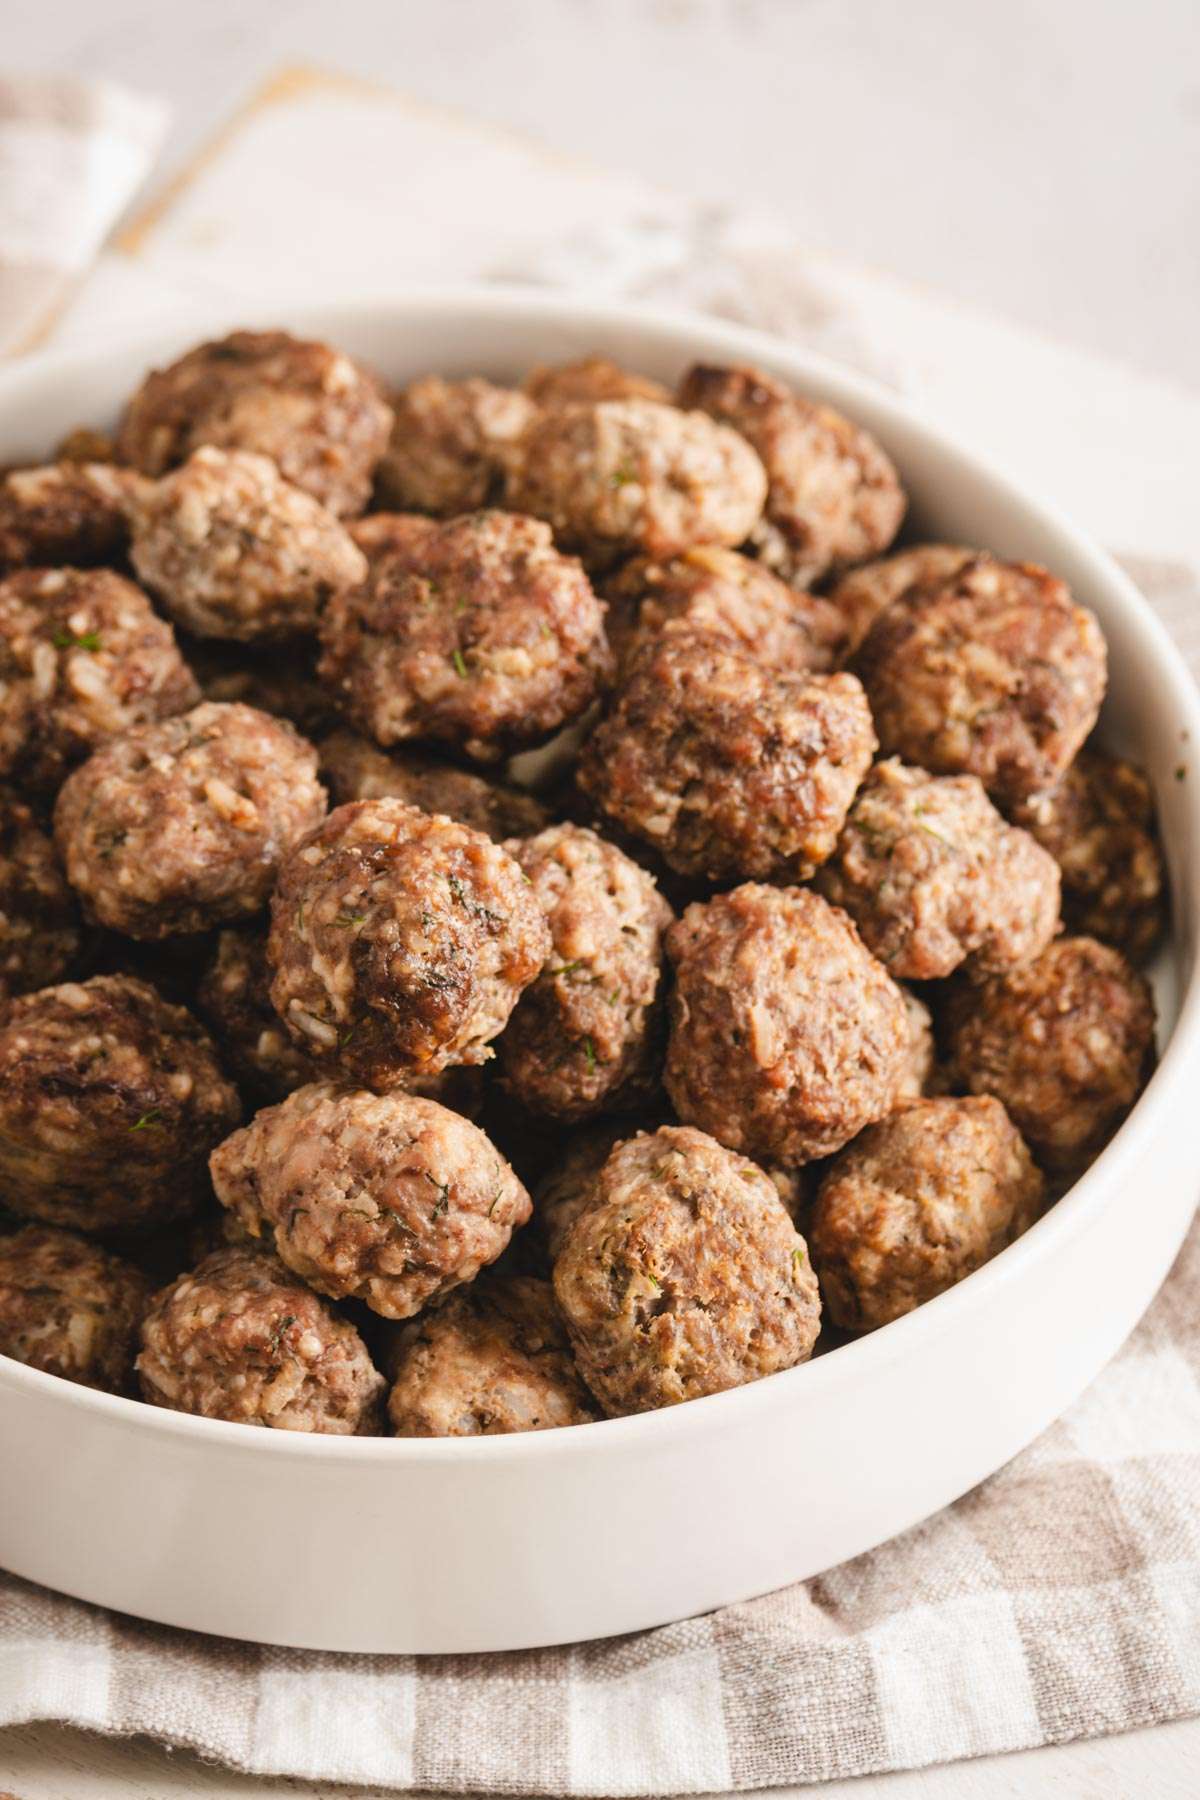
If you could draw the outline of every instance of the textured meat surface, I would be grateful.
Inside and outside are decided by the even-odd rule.
[[[0,1023],[0,1191],[12,1210],[47,1223],[98,1231],[155,1224],[187,1214],[208,1189],[205,1166],[209,1152],[239,1120],[242,1105],[222,1070],[210,1037],[185,1009],[164,1002],[153,988],[131,976],[113,974],[47,989],[13,1000]]]
[[[589,403],[622,399],[639,399],[671,404],[672,396],[667,388],[655,380],[627,370],[611,360],[600,355],[591,355],[568,363],[540,366],[529,372],[522,384],[523,390],[537,406],[545,408],[583,402]]]
[[[892,1108],[904,1080],[911,1052],[909,1020],[901,991],[864,945],[848,916],[810,891],[747,884],[704,904],[692,904],[667,934],[667,950],[675,968],[665,1084],[679,1116],[747,1155],[790,1166],[830,1154]]]
[[[914,546],[852,569],[841,577],[829,591],[828,598],[841,614],[847,636],[846,655],[853,654],[866,636],[877,617],[897,598],[911,587],[938,584],[955,575],[980,553],[957,546],[934,543]]]
[[[820,1301],[808,1254],[768,1175],[703,1133],[686,1127],[666,1127],[619,1144],[601,1170],[595,1201],[575,1220],[554,1268],[554,1287],[585,1381],[610,1416],[642,1411],[729,1389],[802,1362],[810,1355],[819,1329]]]
[[[644,648],[610,714],[586,743],[578,767],[579,784],[612,823],[648,845],[676,872],[719,880],[741,877],[804,879],[832,853],[851,801],[877,746],[861,685],[854,676],[777,673],[708,633],[679,630]]]
[[[1091,611],[1074,603],[1066,586],[1039,566],[979,557],[943,583],[910,588],[881,613],[862,644],[855,665],[864,683],[883,750],[939,774],[975,774],[998,800],[1012,802],[1058,782],[1095,723],[1106,685],[1106,648],[1099,626]]]
[[[510,847],[546,917],[552,940],[551,952],[539,976],[520,999],[499,1046],[501,1076],[508,1088],[530,1109],[564,1120],[577,1120],[605,1110],[628,1110],[645,1100],[657,1085],[662,1053],[663,933],[674,916],[649,875],[622,852],[588,829],[561,823]]]
[[[334,805],[392,797],[429,813],[442,813],[498,841],[535,834],[549,824],[549,815],[538,799],[518,788],[467,770],[420,750],[408,749],[386,752],[347,728],[333,732],[319,744],[321,768]]]
[[[239,1246],[218,1250],[156,1295],[143,1324],[137,1367],[143,1399],[170,1409],[259,1427],[347,1435],[379,1433],[384,1384],[356,1330],[270,1256]]]
[[[866,1130],[834,1159],[820,1184],[809,1228],[809,1242],[827,1313],[839,1328],[857,1332],[874,1329],[916,1308],[985,1264],[1034,1222],[1044,1201],[1044,1180],[999,1100],[982,1098],[928,1098],[906,1106]]]
[[[0,573],[27,566],[65,566],[84,567],[116,563],[123,557],[129,538],[127,508],[139,485],[137,475],[100,462],[61,461],[41,467],[10,471],[0,479]]]
[[[64,976],[81,957],[82,937],[79,914],[52,840],[31,808],[16,796],[0,789],[0,1000],[52,984]]]
[[[124,1393],[131,1388],[138,1327],[149,1298],[148,1281],[137,1268],[71,1232],[30,1225],[0,1239],[0,1353],[36,1369],[106,1391]]]
[[[389,444],[376,472],[377,492],[385,507],[449,517],[481,508],[498,499],[506,465],[518,440],[536,417],[536,407],[526,394],[475,377],[448,381],[434,374],[417,379],[393,399],[395,420]]]
[[[550,934],[532,888],[511,856],[478,831],[390,798],[342,805],[285,859],[274,894],[268,953],[273,968],[272,1003],[294,1037],[327,1070],[378,1089],[407,1084],[413,1073],[434,1073],[456,1063],[479,1064],[491,1059],[491,1041],[501,1033],[521,992],[535,979],[550,951]]]
[[[244,705],[204,702],[186,714],[132,731],[96,752],[62,787],[55,809],[55,836],[70,880],[92,917],[127,936],[148,939],[201,930],[253,915],[265,905],[283,855],[325,814],[326,795],[316,777],[317,753],[287,722]]]
[[[150,372],[128,404],[117,438],[117,459],[151,476],[161,476],[203,445],[255,452],[272,458],[284,478],[307,491],[340,517],[361,513],[370,495],[373,470],[386,449],[393,417],[374,379],[342,353],[325,344],[299,340],[282,331],[237,331],[218,341],[201,344],[164,370]]]
[[[406,1319],[473,1278],[506,1249],[513,1230],[529,1219],[529,1195],[490,1140],[475,1125],[432,1100],[398,1092],[382,1095],[320,1083],[298,1089],[281,1104],[263,1111],[215,1150],[210,1167],[217,1195],[255,1239],[266,1240],[289,1268],[330,1298],[356,1297],[387,1318]]]

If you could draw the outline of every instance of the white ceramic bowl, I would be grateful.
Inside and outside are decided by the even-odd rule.
[[[364,1652],[463,1652],[544,1645],[649,1627],[768,1591],[854,1556],[935,1511],[996,1469],[1059,1414],[1112,1356],[1159,1286],[1182,1239],[1197,1195],[1188,1119],[1200,1078],[1200,1006],[1193,966],[1200,849],[1200,708],[1189,674],[1150,610],[1113,562],[1066,522],[873,385],[765,336],[693,319],[524,292],[415,293],[386,306],[293,311],[291,328],[333,340],[398,380],[431,370],[512,377],[530,365],[596,349],[670,380],[694,357],[755,362],[865,422],[893,454],[911,491],[913,530],[1047,563],[1099,614],[1110,643],[1111,687],[1102,732],[1149,767],[1158,797],[1174,895],[1174,941],[1157,974],[1163,1060],[1131,1117],[1087,1175],[1021,1240],[959,1286],[891,1326],[793,1371],[676,1409],[574,1429],[460,1441],[353,1440],[262,1431],[175,1414],[74,1386],[0,1357],[0,1564],[39,1583],[155,1621],[279,1644]],[[0,461],[41,455],[71,425],[109,421],[148,365],[177,355],[200,335],[195,326],[129,345],[38,357],[0,372]]]

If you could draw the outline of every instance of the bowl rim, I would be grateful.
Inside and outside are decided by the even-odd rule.
[[[1033,1263],[1060,1255],[1119,1199],[1142,1142],[1164,1127],[1200,1060],[1200,966],[1188,972],[1171,1038],[1148,1084],[1100,1156],[1030,1230],[970,1276],[903,1317],[790,1370],[681,1405],[575,1427],[470,1438],[355,1437],[264,1429],[177,1412],[68,1381],[0,1355],[0,1389],[107,1418],[114,1426],[248,1455],[299,1458],[332,1466],[511,1463],[564,1455],[637,1454],[690,1436],[746,1424],[767,1409],[794,1413],[805,1397],[849,1389],[916,1340],[944,1337],[965,1309],[1018,1283]],[[301,305],[236,305],[239,326],[278,327],[336,341],[339,331],[372,321],[399,330],[411,314],[441,313],[481,325],[536,319],[589,332],[600,346],[613,330],[636,330],[679,342],[681,356],[703,351],[774,368],[799,385],[811,380],[852,413],[858,401],[941,454],[950,453],[973,477],[1047,533],[1062,538],[1112,604],[1132,617],[1166,699],[1192,745],[1200,745],[1200,694],[1180,651],[1144,596],[1110,555],[1053,503],[1031,496],[1015,478],[883,384],[774,334],[683,309],[590,299],[567,291],[504,286],[414,284],[392,295]],[[197,340],[196,332],[225,332],[234,301],[222,301],[115,335],[100,349],[79,346],[42,350],[0,369],[0,404],[20,391],[91,374],[109,356],[179,354]],[[1200,782],[1191,782],[1184,795],[1194,828],[1193,875],[1200,892]]]

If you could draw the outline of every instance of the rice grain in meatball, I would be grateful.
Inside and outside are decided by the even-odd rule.
[[[534,892],[512,857],[482,834],[439,815],[426,814],[397,800],[386,799],[342,805],[284,861],[273,898],[268,954],[273,967],[272,1002],[294,1037],[326,1069],[379,1090],[408,1085],[412,1076],[491,1059],[491,1042],[503,1029],[520,994],[538,974],[550,951],[550,934]]]
[[[819,1330],[820,1301],[804,1241],[797,1233],[771,1181],[761,1170],[699,1131],[681,1126],[632,1137],[613,1151],[598,1177],[596,1199],[573,1224],[554,1269],[554,1289],[585,1381],[606,1413],[614,1416],[657,1408],[719,1392],[793,1366],[809,1358]]]
[[[600,1416],[577,1371],[550,1283],[535,1277],[517,1274],[506,1279],[483,1279],[401,1329],[387,1409],[394,1434],[401,1437],[452,1437],[504,1434],[588,1423]]]
[[[263,1111],[216,1150],[210,1163],[217,1196],[255,1238],[267,1240],[289,1268],[332,1299],[357,1298],[385,1317],[403,1319],[440,1300],[498,1258],[530,1213],[530,1197],[498,1150],[476,1126],[432,1100],[397,1092],[381,1095],[320,1083],[299,1089],[279,1105]]]
[[[501,1076],[507,1088],[530,1110],[572,1122],[606,1110],[630,1109],[648,1096],[657,1084],[662,1051],[663,933],[674,916],[649,875],[621,851],[591,831],[568,823],[553,825],[535,837],[509,845],[546,916],[552,939],[552,951],[540,975],[519,1001],[499,1046]]]
[[[579,785],[617,827],[646,843],[675,872],[718,880],[742,876],[803,880],[831,854],[857,787],[865,774],[876,746],[870,715],[859,681],[851,674],[816,675],[776,672],[708,633],[678,630],[643,648],[613,710],[585,745],[578,768]]]
[[[143,1400],[168,1409],[259,1427],[343,1435],[372,1435],[381,1432],[384,1383],[356,1329],[269,1256],[237,1246],[218,1250],[156,1295],[143,1324],[137,1367]]]
[[[518,440],[536,417],[536,407],[524,393],[476,377],[451,382],[431,374],[412,383],[393,399],[395,420],[388,448],[376,472],[377,493],[384,506],[402,512],[411,511],[448,517],[484,507],[499,498],[505,466]]]
[[[1147,775],[1134,764],[1087,745],[1056,787],[1028,798],[1013,809],[1013,820],[1034,836],[1062,870],[1063,913],[1070,930],[1113,944],[1138,964],[1147,959],[1161,934],[1166,914],[1166,883],[1152,791]]]
[[[549,823],[549,813],[534,796],[518,788],[461,768],[415,749],[385,752],[350,730],[332,732],[319,746],[321,768],[334,804],[393,797],[429,813],[441,813],[498,841],[533,835]]]
[[[1051,941],[1059,924],[1059,873],[1052,857],[1026,832],[1006,824],[974,776],[936,777],[892,759],[875,764],[855,799],[833,858],[818,873],[820,892],[851,915],[868,947],[894,976],[919,980],[943,979],[964,963],[973,972],[1001,969],[1033,957]]]
[[[1038,565],[979,557],[942,583],[910,588],[880,614],[859,650],[855,666],[865,686],[883,749],[938,774],[976,774],[998,801],[1012,803],[1059,781],[1094,725],[1106,686],[1106,646],[1094,614],[1073,602],[1067,586]]]
[[[1155,1009],[1149,986],[1116,949],[1084,936],[1061,939],[1033,960],[954,995],[947,1009],[945,1036],[950,1073],[957,1084],[974,1094],[992,1094],[1001,1101],[1044,1168],[1058,1174],[1078,1173],[1100,1152],[1141,1092],[1154,1066]]]
[[[27,566],[45,567],[111,565],[122,560],[129,540],[128,507],[139,484],[136,475],[102,463],[62,461],[44,466],[10,471],[0,479],[0,573]]]
[[[132,1384],[138,1327],[149,1298],[149,1284],[139,1269],[71,1232],[30,1225],[10,1235],[0,1236],[0,1354],[61,1378],[113,1393],[126,1393]]]
[[[71,768],[97,748],[130,729],[186,710],[199,697],[195,680],[181,657],[170,626],[158,617],[140,589],[111,570],[25,569],[0,582],[0,777],[41,795],[54,791]]]
[[[82,933],[77,907],[51,839],[32,810],[14,795],[0,790],[0,999],[54,984],[78,961],[82,947]]]
[[[769,480],[762,531],[757,540],[764,558],[788,581],[802,587],[820,577],[879,555],[895,539],[907,502],[894,465],[871,435],[830,407],[813,402],[756,368],[695,365],[680,384],[679,405],[698,408],[741,433],[759,454]]]
[[[588,706],[609,663],[603,608],[578,562],[555,551],[548,527],[534,519],[485,510],[439,524],[423,520],[424,530],[373,558],[366,582],[332,601],[323,619],[321,675],[356,725],[383,746],[418,738],[449,744],[479,761],[495,761],[513,748],[542,741]]]
[[[316,752],[287,722],[243,705],[205,702],[181,716],[133,731],[94,754],[63,786],[55,810],[56,837],[70,881],[92,918],[133,938],[152,939],[201,930],[253,915],[265,905],[283,855],[325,814],[325,792],[316,778]]]
[[[830,1154],[893,1108],[905,1080],[912,1046],[904,997],[882,966],[866,949],[848,916],[810,891],[747,884],[704,904],[693,904],[667,934],[667,951],[675,967],[665,1085],[679,1117],[759,1160],[793,1166]]]
[[[648,377],[626,370],[608,358],[592,355],[571,362],[536,367],[524,378],[522,389],[538,407],[546,408],[575,403],[630,399],[647,400],[669,405],[672,401],[671,393],[664,385]]]
[[[507,503],[516,510],[549,521],[559,545],[602,563],[628,551],[666,559],[699,544],[738,545],[748,537],[762,510],[767,480],[757,455],[743,437],[699,412],[684,412],[650,400],[621,399],[548,408],[526,434],[509,474]]]
[[[188,1012],[163,1000],[151,986],[129,975],[111,975],[45,989],[13,1000],[0,1023],[0,1191],[11,1210],[39,1221],[98,1232],[163,1223],[189,1213],[207,1191],[206,1161],[210,1151],[236,1124],[242,1111],[237,1092],[222,1070],[211,1038]]]
[[[315,632],[323,609],[332,595],[365,579],[368,561],[337,518],[306,492],[283,479],[270,459],[248,452],[201,447],[177,470],[147,486],[133,510],[132,562],[137,573],[178,626],[198,636],[251,642],[281,640]]]
[[[834,1160],[821,1180],[809,1227],[809,1244],[828,1316],[841,1330],[870,1331],[908,1313],[969,1275],[1010,1244],[1036,1220],[1044,1201],[1044,1180],[1000,1101],[982,1097],[923,1099],[907,1106],[866,1130]]]
[[[957,546],[933,543],[914,546],[857,567],[842,576],[829,591],[828,600],[839,610],[847,636],[845,655],[853,655],[877,617],[902,593],[911,587],[937,584],[955,575],[980,553]]]
[[[117,458],[150,476],[161,476],[203,445],[254,452],[271,458],[285,479],[306,491],[339,517],[360,514],[369,499],[373,472],[387,446],[393,416],[374,379],[346,355],[322,343],[299,340],[282,331],[237,331],[218,341],[201,344],[166,369],[150,372],[128,405],[117,438]]]

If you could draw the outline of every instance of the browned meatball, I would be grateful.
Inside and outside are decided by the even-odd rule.
[[[760,461],[745,439],[699,412],[686,413],[651,400],[621,399],[548,408],[526,434],[508,475],[508,505],[550,522],[559,543],[601,563],[629,550],[660,558],[671,557],[699,543],[737,545],[747,538],[762,510],[767,480]]]
[[[71,429],[57,444],[54,451],[55,462],[77,464],[96,463],[111,465],[115,463],[115,446],[111,435],[91,426],[81,425]]]
[[[181,657],[170,626],[155,615],[144,593],[130,582],[109,570],[29,569],[0,581],[0,776],[39,792],[52,792],[70,769],[98,747],[130,728],[184,711],[199,698],[195,680]]]
[[[827,671],[841,655],[846,636],[840,612],[825,599],[788,587],[759,562],[722,547],[701,546],[662,563],[643,557],[630,559],[602,590],[609,604],[608,633],[618,663],[627,670],[643,643],[667,630],[697,628],[725,638],[734,648],[781,672]]]
[[[11,471],[0,480],[0,573],[30,565],[53,566],[68,564],[78,567],[115,563],[123,557],[129,538],[127,508],[139,482],[137,476],[101,463],[62,461],[42,467]]]
[[[1089,745],[1054,789],[1031,796],[1013,809],[1013,820],[1031,833],[1060,866],[1062,878],[1064,916],[1071,930],[1114,944],[1136,962],[1147,960],[1161,932],[1166,912],[1166,885],[1152,790],[1144,771],[1130,763]]]
[[[254,1426],[345,1435],[373,1435],[381,1430],[384,1383],[357,1331],[270,1256],[237,1246],[216,1251],[156,1295],[142,1326],[137,1369],[144,1400],[174,1410]]]
[[[955,575],[980,553],[962,547],[935,543],[914,546],[854,569],[842,576],[829,591],[828,600],[839,610],[847,636],[845,653],[848,657],[856,650],[881,612],[911,586],[937,584]]]
[[[600,1121],[570,1132],[559,1155],[539,1180],[533,1193],[533,1215],[528,1234],[538,1244],[547,1265],[553,1265],[561,1251],[576,1219],[593,1203],[598,1175],[616,1145],[643,1129],[654,1130],[656,1121],[644,1121],[642,1126],[629,1118]]]
[[[248,452],[201,447],[182,466],[155,483],[147,483],[133,510],[132,560],[137,575],[158,598],[175,623],[198,636],[247,641],[284,639],[316,631],[322,610],[332,595],[365,579],[368,561],[337,518],[304,490],[284,480],[270,459]]]
[[[450,516],[484,507],[499,498],[506,464],[518,440],[536,416],[536,407],[525,394],[476,377],[451,382],[432,374],[413,382],[393,399],[395,420],[389,445],[376,473],[377,492],[383,504],[393,509]]]
[[[1053,939],[1059,924],[1059,875],[1056,863],[1027,833],[1005,823],[974,776],[935,777],[891,759],[875,765],[856,797],[833,858],[817,874],[824,897],[848,910],[868,947],[895,976],[919,980],[944,978],[965,962],[972,973],[1005,968],[1034,956]]]
[[[574,403],[627,399],[648,400],[670,405],[672,401],[671,393],[665,386],[650,378],[626,370],[605,357],[592,355],[567,363],[535,367],[521,384],[526,394],[541,408]]]
[[[537,976],[550,951],[550,933],[532,888],[511,856],[480,832],[389,798],[343,805],[285,859],[273,898],[268,954],[273,967],[272,1002],[294,1037],[324,1068],[380,1090],[408,1084],[413,1074],[433,1073],[452,1065],[485,1063],[522,990]]]
[[[334,728],[339,717],[333,697],[316,675],[316,648],[306,640],[257,648],[210,639],[182,639],[184,653],[206,700],[228,704],[239,703],[290,721],[303,735],[313,740]]]
[[[0,789],[0,999],[49,985],[61,978],[80,958],[82,935],[77,907],[64,875],[52,841],[31,809],[15,796]]]
[[[325,812],[325,792],[316,779],[316,751],[286,722],[245,706],[205,702],[184,715],[130,732],[96,753],[64,783],[55,810],[56,836],[69,878],[93,918],[134,938],[151,939],[200,930],[257,913],[266,903],[282,856]]]
[[[585,1381],[610,1416],[643,1411],[719,1392],[793,1366],[809,1358],[819,1330],[820,1306],[817,1285],[805,1248],[768,1175],[699,1131],[679,1126],[628,1139],[612,1152],[598,1178],[595,1199],[576,1220],[554,1267],[554,1287]]]
[[[254,1237],[270,1241],[287,1266],[332,1298],[356,1297],[387,1318],[407,1318],[473,1278],[506,1249],[513,1230],[529,1219],[530,1196],[490,1140],[475,1125],[432,1100],[398,1092],[382,1095],[320,1083],[300,1088],[279,1105],[262,1111],[214,1152],[210,1164],[217,1195]]]
[[[324,344],[299,340],[281,331],[237,331],[219,341],[201,344],[166,369],[150,373],[130,402],[118,433],[117,458],[151,476],[161,476],[203,445],[256,452],[271,457],[286,480],[307,491],[339,517],[361,513],[369,498],[373,471],[387,445],[393,416],[374,379],[344,354]]]
[[[676,872],[718,880],[732,877],[805,878],[832,853],[849,806],[876,748],[867,702],[855,676],[778,673],[705,632],[670,632],[641,652],[614,709],[585,745],[578,769],[578,783],[617,827],[644,841]]]
[[[423,738],[448,743],[481,761],[496,760],[512,748],[541,741],[586,708],[609,664],[602,609],[579,563],[556,552],[548,528],[537,520],[486,510],[440,524],[428,521],[410,544],[374,556],[366,583],[332,601],[323,619],[321,674],[356,724],[382,745]]]
[[[910,588],[880,614],[861,647],[855,664],[865,686],[883,749],[938,774],[976,774],[998,799],[1011,802],[1058,782],[1094,724],[1106,687],[1106,649],[1094,614],[1073,602],[1067,586],[1039,566],[980,557],[942,583]]]
[[[830,407],[812,402],[756,368],[695,365],[683,379],[679,395],[680,406],[698,408],[738,430],[757,450],[769,478],[761,545],[763,556],[789,581],[801,587],[821,576],[879,555],[895,538],[907,504],[894,465],[871,435]]]
[[[821,1182],[809,1227],[809,1243],[829,1318],[843,1330],[869,1331],[915,1309],[978,1269],[1025,1231],[1038,1217],[1044,1198],[1044,1180],[1001,1103],[994,1098],[935,1098],[916,1101],[867,1129],[833,1161]]]
[[[967,1091],[1000,1098],[1043,1167],[1058,1173],[1077,1173],[1098,1154],[1132,1106],[1150,1075],[1154,1061],[1155,1008],[1149,987],[1118,951],[1087,937],[1060,939],[1032,961],[954,995],[947,1010],[946,1043],[951,1076]]]
[[[106,1391],[124,1393],[131,1385],[138,1327],[149,1297],[149,1283],[136,1267],[69,1232],[30,1225],[10,1236],[0,1236],[0,1353],[39,1370]]]
[[[131,976],[113,975],[47,989],[13,1000],[0,1023],[0,1192],[14,1212],[49,1223],[96,1231],[153,1225],[189,1213],[207,1189],[207,1153],[235,1126],[241,1111],[237,1093],[221,1069],[211,1039],[189,1013],[162,1000],[155,990]]]
[[[667,951],[675,967],[676,984],[669,1002],[671,1025],[665,1076],[667,1090],[678,1114],[736,1150],[790,1167],[831,1153],[892,1108],[904,1081],[912,1047],[904,997],[878,961],[867,951],[848,916],[808,890],[745,885],[704,904],[693,904],[667,934]]]
[[[319,745],[320,764],[334,804],[393,797],[430,813],[441,813],[486,834],[496,842],[541,831],[550,821],[546,809],[531,794],[415,750],[385,752],[350,730],[335,731]]]
[[[394,1434],[404,1437],[452,1437],[501,1434],[583,1424],[600,1416],[577,1371],[550,1283],[531,1276],[515,1275],[503,1280],[485,1278],[400,1330],[388,1410]]]
[[[908,1053],[905,1064],[905,1071],[897,1097],[897,1101],[918,1098],[930,1091],[937,1073],[936,1047],[932,1017],[929,1007],[910,989],[901,985],[901,991],[905,1006],[908,1029]]]
[[[520,999],[498,1048],[504,1085],[529,1109],[568,1121],[635,1106],[656,1087],[662,1050],[662,936],[673,916],[650,876],[621,851],[587,829],[561,823],[510,847],[546,916],[552,939],[551,954],[539,977]]]

